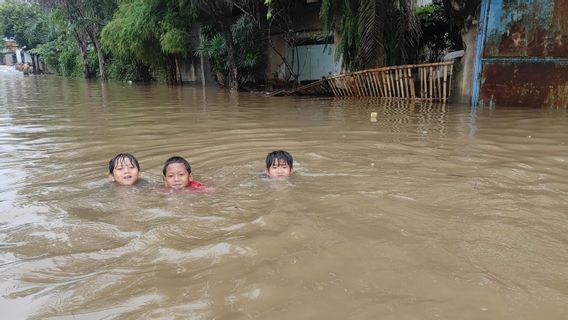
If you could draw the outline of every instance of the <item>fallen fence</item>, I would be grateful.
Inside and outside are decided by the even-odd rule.
[[[371,69],[348,73],[326,78],[291,90],[277,92],[273,95],[321,95],[341,97],[375,97],[395,99],[406,99],[440,101],[446,102],[451,94],[453,67],[453,61],[413,65],[394,66]]]

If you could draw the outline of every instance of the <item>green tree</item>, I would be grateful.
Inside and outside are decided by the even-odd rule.
[[[60,9],[65,13],[67,19],[69,31],[74,37],[80,52],[82,60],[83,72],[87,79],[93,76],[92,68],[89,68],[89,49],[91,44],[94,48],[98,60],[99,78],[105,79],[105,58],[103,50],[100,43],[100,30],[107,22],[111,18],[116,6],[115,0],[39,0],[39,3],[46,8],[51,10]]]
[[[226,57],[227,55],[225,41],[224,37],[219,33],[205,29],[205,35],[196,50],[196,54],[200,54],[209,57],[211,68],[215,78],[219,86],[225,87],[225,80],[229,73]]]
[[[16,3],[11,1],[0,4],[0,33],[9,38],[14,38],[20,47],[26,47],[29,49],[35,48],[38,44],[46,42],[48,38],[48,32],[47,19],[41,10],[37,5],[25,3]]]
[[[265,47],[264,41],[258,41],[263,38],[261,33],[249,15],[241,15],[231,27],[231,31],[234,45],[236,63],[238,70],[238,79],[239,87],[248,82],[256,81],[259,77],[258,73],[259,67],[263,66],[263,54]],[[228,55],[226,39],[219,31],[207,26],[204,30],[205,37],[197,49],[197,53],[206,55],[210,58],[210,62],[218,84],[222,87],[226,87],[226,80],[231,76],[231,70],[227,59]]]
[[[227,53],[227,65],[229,70],[228,79],[228,85],[231,90],[238,91],[239,87],[239,76],[236,50],[231,27],[233,23],[233,16],[232,9],[235,4],[235,0],[191,0],[194,6],[200,9],[202,19],[208,24],[216,29],[223,37],[225,41],[225,49]]]
[[[167,84],[173,84],[181,83],[179,68],[180,58],[191,55],[190,39],[192,35],[192,28],[196,15],[195,9],[190,2],[182,0],[126,0],[119,2],[118,8],[113,18],[102,30],[102,45],[122,61],[133,61],[137,64],[149,66],[153,71],[164,74]]]
[[[462,49],[462,40],[458,29],[450,24],[450,18],[445,10],[441,0],[437,0],[428,6],[417,8],[417,18],[421,28],[422,34],[416,47],[414,62],[430,62],[439,61],[446,52],[458,50]]]
[[[67,16],[63,9],[59,8],[53,8],[49,13],[47,18],[49,29],[50,41],[39,45],[30,52],[41,56],[47,64],[50,69],[55,71],[60,75],[77,77],[83,74],[82,67],[82,61],[80,58],[80,53],[71,30],[68,28],[68,24]]]
[[[408,59],[407,48],[412,47],[420,34],[419,27],[415,17],[412,1],[408,0],[322,0],[320,15],[323,20],[326,32],[333,30],[337,31],[341,37],[341,42],[338,47],[338,52],[342,54],[344,67],[349,70],[354,70],[403,63]]]

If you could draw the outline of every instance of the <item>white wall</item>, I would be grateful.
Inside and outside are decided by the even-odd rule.
[[[24,59],[22,62],[22,51],[21,49],[17,49],[16,52],[17,63],[32,63],[32,59],[29,53],[28,53],[24,51]]]
[[[416,0],[416,6],[424,6],[432,4],[432,0]]]

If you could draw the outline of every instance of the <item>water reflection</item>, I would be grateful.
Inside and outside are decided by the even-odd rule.
[[[190,318],[199,319],[224,318],[283,319],[312,317],[362,319],[395,317],[406,318],[472,318],[563,319],[568,289],[564,274],[568,240],[563,221],[568,194],[565,143],[568,128],[565,110],[471,109],[464,106],[368,100],[313,98],[270,98],[246,93],[231,95],[216,89],[90,82],[52,77],[24,77],[0,75],[0,211],[0,306],[8,319]],[[177,153],[191,162],[195,179],[215,190],[204,194],[155,193],[161,182],[162,161]],[[117,152],[133,152],[140,161],[145,182],[133,188],[114,187],[107,179],[107,163]],[[287,149],[297,161],[294,175],[289,181],[275,182],[261,178],[266,154],[275,149]]]

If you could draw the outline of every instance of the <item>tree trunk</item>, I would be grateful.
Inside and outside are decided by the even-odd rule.
[[[35,57],[38,57],[34,55],[31,55],[32,65],[32,73],[35,74],[39,73],[38,70],[35,59]]]
[[[205,74],[204,65],[204,61],[205,61],[203,52],[201,52],[200,55],[200,71],[202,87],[205,87],[206,85]],[[202,44],[204,40],[204,37],[202,31],[202,27],[203,26],[199,25],[199,44]]]
[[[103,52],[99,42],[96,36],[96,32],[93,30],[89,30],[88,33],[91,40],[94,46],[96,51],[99,64],[99,76],[101,80],[105,80],[106,79],[105,74],[105,61]]]
[[[453,96],[454,102],[466,104],[471,102],[472,94],[474,71],[476,47],[476,41],[478,33],[478,28],[477,26],[471,27],[467,30],[462,30],[462,39],[464,43],[464,55],[456,66],[454,86],[455,86]]]
[[[221,26],[225,40],[227,48],[228,57],[229,73],[229,89],[232,91],[239,91],[238,70],[236,59],[236,54],[233,40],[232,35],[230,28],[230,24],[227,22],[223,22]]]
[[[226,87],[225,80],[223,73],[221,71],[217,70],[216,72],[215,70],[215,74],[218,85],[222,88],[224,88]]]
[[[175,58],[175,63],[177,79],[179,85],[183,85],[183,77],[182,75],[180,63],[178,57]]]
[[[166,83],[169,85],[177,85],[177,74],[175,58],[171,56],[167,56],[165,60],[166,66],[165,65],[166,77]]]
[[[82,67],[84,75],[87,79],[92,77],[92,75],[89,70],[88,62],[88,56],[87,43],[77,35],[76,36],[77,43],[81,54],[82,63]]]
[[[481,13],[481,0],[444,0],[443,3],[447,13],[450,17],[450,21],[461,31],[462,39],[464,47],[464,55],[461,59],[459,64],[456,66],[454,87],[456,87],[454,93],[452,94],[454,102],[463,103],[471,103],[475,62],[476,42],[477,36],[479,29],[478,21]]]

